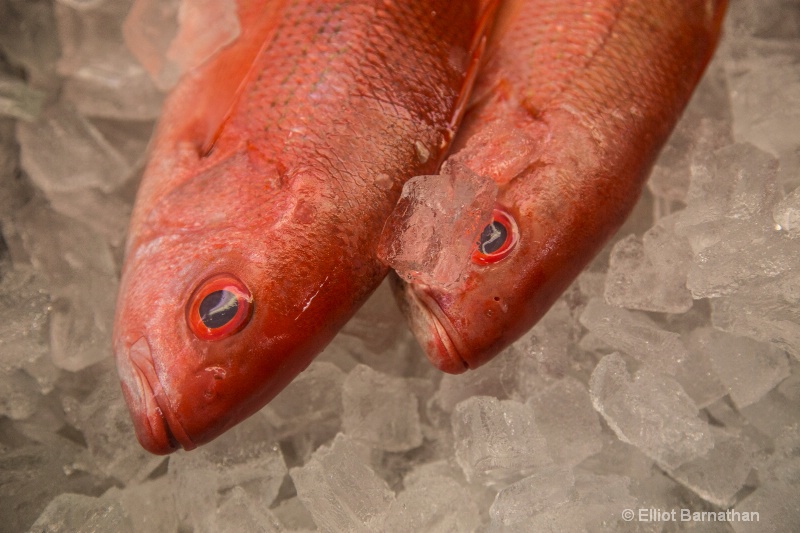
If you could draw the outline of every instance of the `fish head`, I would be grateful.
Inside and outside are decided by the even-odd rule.
[[[639,196],[643,179],[631,180],[624,185],[614,178],[618,173],[634,173],[633,166],[626,163],[610,166],[601,165],[599,142],[569,113],[549,117],[535,141],[536,146],[516,168],[496,155],[470,147],[471,152],[479,155],[467,161],[476,173],[497,177],[509,168],[515,180],[498,180],[499,192],[490,223],[484,228],[469,256],[462,258],[467,268],[458,283],[440,286],[402,280],[397,276],[392,276],[395,295],[416,337],[430,360],[437,368],[450,373],[459,373],[485,364],[536,324],[605,244],[629,213]],[[495,171],[484,162],[503,161],[503,171]],[[552,129],[566,134],[552,135]],[[480,144],[491,147],[488,141]]]
[[[303,192],[303,177],[296,178],[293,194],[274,195],[259,181],[242,179],[248,162],[235,157],[207,169],[157,200],[148,213],[135,213],[119,292],[114,337],[114,349],[123,390],[140,443],[152,453],[163,454],[182,448],[189,450],[212,439],[260,409],[304,369],[347,319],[345,310],[357,308],[348,276],[339,274],[318,232],[326,216],[311,216],[310,196]],[[208,201],[208,194],[216,195],[216,201]]]
[[[396,298],[408,320],[411,328],[432,364],[441,370],[450,373],[459,373],[482,365],[527,330],[546,310],[552,303],[540,290],[547,287],[544,273],[533,266],[536,227],[518,225],[519,216],[518,210],[498,204],[494,210],[491,221],[484,229],[471,253],[468,267],[460,283],[442,286],[406,281],[393,274],[391,278]],[[538,306],[533,306],[533,300],[538,300]]]

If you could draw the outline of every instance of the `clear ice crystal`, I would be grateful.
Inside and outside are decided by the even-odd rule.
[[[405,379],[391,377],[373,370],[365,365],[358,365],[348,375],[343,385],[342,399],[344,410],[343,427],[346,434],[355,439],[365,441],[375,448],[395,452],[410,450],[422,445],[422,434],[417,406],[417,399],[409,388]]]
[[[672,477],[710,503],[727,509],[734,503],[736,494],[744,485],[753,466],[752,450],[748,441],[740,435],[727,433],[723,430],[711,427],[714,438],[714,447],[705,455],[684,464],[669,473]]]
[[[467,479],[492,486],[501,486],[515,481],[552,463],[544,436],[536,424],[533,409],[529,406],[513,400],[499,400],[495,398],[478,396],[465,400],[457,405],[451,418],[456,449],[455,456]]]
[[[409,473],[404,479],[405,488],[391,505],[386,521],[384,531],[393,532],[423,531],[434,533],[463,532],[475,531],[481,525],[480,514],[471,502],[472,495],[469,489],[452,476],[437,471],[425,465]]]
[[[678,368],[674,377],[699,408],[703,408],[717,401],[728,393],[728,389],[721,381],[715,372],[712,364],[711,355],[712,350],[708,343],[714,338],[714,334],[707,328],[696,328],[685,340],[688,351],[688,355]]]
[[[616,352],[602,359],[591,376],[590,389],[593,405],[621,440],[632,444],[666,468],[674,468],[703,455],[711,449],[714,443],[706,421],[699,418],[697,407],[674,379],[642,369],[631,378],[622,357]]]
[[[644,314],[640,314],[606,304],[599,299],[591,299],[580,317],[580,323],[601,340],[614,349],[622,351],[651,368],[671,374],[675,373],[676,369],[687,357],[687,350],[678,334],[664,330],[658,326]]]
[[[161,463],[162,459],[145,451],[134,437],[134,430],[127,407],[121,395],[116,373],[112,371],[111,365],[107,365],[108,372],[104,374],[94,391],[85,398],[81,399],[71,396],[66,396],[61,400],[68,419],[73,426],[81,431],[88,446],[88,451],[77,462],[77,466],[86,471],[105,475],[124,482],[143,480]]]
[[[130,1],[126,0],[79,7],[61,2],[55,10],[63,53],[58,65],[59,72],[66,77],[63,89],[63,98],[72,103],[79,112],[86,116],[136,120],[157,118],[163,97],[145,71],[138,63],[122,41],[121,24],[130,7]]]
[[[617,306],[646,311],[681,313],[689,310],[692,306],[692,296],[686,285],[686,279],[691,263],[692,255],[686,240],[674,234],[674,217],[666,217],[645,233],[640,241],[635,235],[630,235],[616,243],[611,252],[604,296],[607,303]]]
[[[177,531],[179,526],[175,500],[173,492],[174,487],[165,475],[153,480],[148,480],[140,484],[130,485],[122,489],[115,487],[110,488],[102,497],[106,500],[119,502],[124,510],[130,518],[135,533],[145,533],[165,531]]]
[[[748,338],[736,336],[709,328],[702,332],[703,343],[708,350],[713,370],[727,389],[734,403],[741,408],[756,402],[789,375],[789,363],[785,353],[774,346]]]
[[[108,358],[117,284],[117,269],[113,254],[107,242],[82,223],[50,211],[47,206],[33,201],[15,215],[15,226],[34,267],[48,278],[54,300],[49,326],[52,358],[57,366],[67,370],[76,371]]]
[[[498,495],[490,510],[492,521],[489,529],[491,533],[505,533],[535,531],[547,532],[604,530],[597,527],[604,525],[612,532],[622,509],[634,507],[636,502],[629,492],[630,480],[622,476],[610,475],[601,476],[579,471],[573,472],[562,467],[546,470],[541,474],[530,476],[502,490]]]
[[[131,519],[119,503],[100,498],[78,494],[63,493],[54,498],[31,527],[31,531],[65,532],[74,531],[112,531],[122,533],[134,533]]]
[[[555,463],[574,466],[601,450],[602,446],[600,423],[597,414],[593,409],[589,393],[585,385],[572,377],[567,377],[547,387],[528,401],[536,414],[536,423],[547,443],[549,452]]]
[[[268,423],[261,417],[251,417],[194,453],[188,453],[175,456],[175,460],[170,462],[170,469],[178,476],[185,473],[195,473],[202,470],[210,472],[214,475],[217,491],[224,492],[235,486],[244,487],[250,493],[257,496],[264,505],[270,505],[275,498],[287,472],[282,453],[273,439],[273,432]]]
[[[265,533],[280,533],[285,531],[278,520],[264,503],[254,498],[239,486],[234,486],[224,500],[210,517],[209,519],[199,524],[195,531],[197,533],[237,533],[242,532]]]
[[[416,282],[437,286],[450,286],[459,282],[469,264],[472,251],[482,231],[491,219],[497,193],[497,186],[491,179],[478,175],[458,162],[443,166],[440,175],[414,177],[405,184],[402,195],[386,224],[378,247],[378,256],[408,282]]]
[[[561,466],[548,468],[522,479],[506,487],[499,492],[490,510],[491,521],[489,532],[496,532],[530,531],[532,521],[536,516],[546,512],[552,512],[565,505],[575,500],[576,496],[574,475],[570,467]]]
[[[132,169],[119,152],[111,146],[97,129],[73,109],[67,106],[55,106],[47,109],[36,123],[18,122],[18,137],[21,148],[21,163],[35,185],[46,194],[71,192],[93,188],[108,192],[124,183],[131,175]]]
[[[342,404],[342,388],[346,375],[334,364],[324,361],[315,361],[261,411],[278,430],[280,436],[287,436],[322,426],[332,426],[335,434],[339,427],[343,409]]]
[[[800,491],[797,485],[790,485],[780,481],[768,480],[754,492],[746,497],[733,508],[740,513],[758,513],[758,520],[732,522],[731,526],[736,533],[752,533],[797,531],[800,527]]]
[[[290,473],[300,499],[313,517],[318,529],[325,531],[339,531],[368,532],[381,530],[395,496],[386,484],[363,459],[369,450],[340,433],[329,446],[320,447],[305,465],[291,469]]]

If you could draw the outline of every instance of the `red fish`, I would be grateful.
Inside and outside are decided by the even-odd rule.
[[[510,0],[501,8],[485,65],[476,83],[471,106],[455,142],[452,160],[496,181],[499,193],[493,221],[484,230],[474,251],[462,286],[450,289],[396,280],[396,293],[418,339],[435,367],[456,374],[485,363],[534,325],[622,224],[634,205],[658,153],[683,110],[718,41],[727,0]]]
[[[132,216],[115,322],[114,348],[122,385],[140,443],[153,454],[193,448],[212,439],[261,408],[309,364],[376,287],[388,270],[375,258],[376,239],[406,180],[416,174],[435,171],[443,158],[463,110],[494,9],[494,0],[388,2],[384,0],[322,1],[240,0],[237,8],[243,35],[199,68],[185,75],[166,103]]]

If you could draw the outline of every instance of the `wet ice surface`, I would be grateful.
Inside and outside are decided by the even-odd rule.
[[[11,531],[134,531],[663,531],[698,530],[697,523],[623,522],[623,508],[759,511],[759,523],[703,523],[702,531],[791,531],[800,529],[800,371],[799,188],[800,11],[789,1],[734,0],[725,43],[657,166],[645,196],[619,235],[532,331],[487,366],[460,376],[441,375],[430,366],[410,336],[387,287],[383,285],[322,355],[269,406],[207,447],[165,458],[148,455],[136,442],[111,359],[109,339],[124,233],[148,138],[163,95],[156,88],[173,82],[179,3],[137,1],[142,17],[161,29],[129,51],[122,37],[132,2],[113,0],[4,0],[0,8],[0,388],[0,529]],[[208,2],[185,2],[183,19],[201,25],[191,12]]]
[[[401,198],[386,224],[379,245],[378,256],[405,280],[432,286],[449,287],[459,282],[469,263],[472,252],[483,230],[491,220],[491,216],[497,194],[497,186],[493,180],[475,173],[461,163],[447,161],[438,175],[412,177],[405,185]]]

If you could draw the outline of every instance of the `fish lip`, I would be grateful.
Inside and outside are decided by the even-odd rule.
[[[407,283],[406,292],[420,313],[411,313],[412,322],[417,322],[416,328],[422,327],[430,339],[423,348],[432,364],[444,372],[455,374],[462,373],[470,368],[469,364],[461,354],[456,344],[458,337],[446,315],[436,300],[429,295],[430,289],[427,285],[418,283]]]
[[[155,369],[149,346],[145,337],[142,337],[131,346],[128,359],[138,380],[140,389],[146,422],[144,424],[136,423],[136,429],[137,437],[144,448],[152,453],[160,455],[171,453],[181,447],[187,450],[195,449],[196,445],[190,439],[171,409]]]

